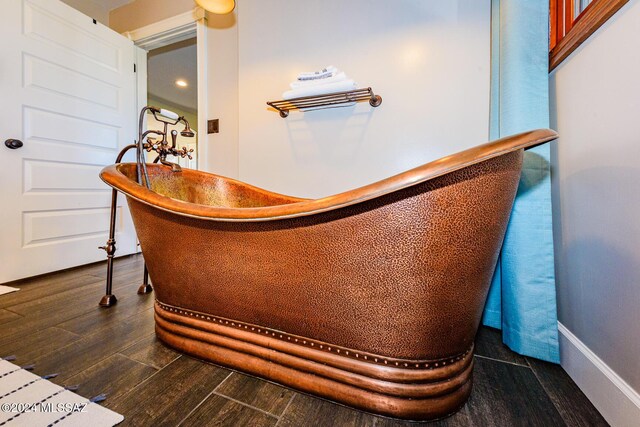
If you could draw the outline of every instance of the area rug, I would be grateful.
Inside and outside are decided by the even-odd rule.
[[[65,388],[46,380],[52,376],[41,377],[5,360],[0,360],[0,427],[6,427],[31,426],[36,427],[44,426],[87,427],[111,427],[123,421],[123,416],[93,402],[104,399],[104,395],[91,399],[86,399]]]
[[[20,289],[7,286],[1,285],[0,286],[0,295],[1,295],[17,291]]]

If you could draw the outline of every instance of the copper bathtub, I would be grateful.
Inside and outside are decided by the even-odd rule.
[[[228,178],[192,170],[175,173],[165,166],[148,165],[152,191],[136,183],[135,163],[105,167],[100,176],[108,184],[126,195],[156,294],[155,315],[157,336],[166,344],[182,352],[372,413],[413,420],[435,419],[449,415],[463,405],[472,390],[473,343],[519,181],[524,148],[557,138],[550,130],[537,130],[485,144],[441,159],[365,187],[321,199],[307,200],[273,193]]]

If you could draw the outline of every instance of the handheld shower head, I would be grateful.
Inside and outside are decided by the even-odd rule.
[[[185,124],[185,128],[180,132],[181,136],[186,137],[193,137],[196,135],[195,134],[191,128],[189,122],[185,119],[187,118],[182,117],[182,120]]]

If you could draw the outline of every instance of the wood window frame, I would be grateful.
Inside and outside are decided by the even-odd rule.
[[[594,0],[575,18],[574,13],[574,0],[550,0],[550,38],[549,71],[553,70],[614,14],[630,0]]]

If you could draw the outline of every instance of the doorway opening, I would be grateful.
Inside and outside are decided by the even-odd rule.
[[[195,104],[182,105],[180,101],[175,102],[178,106],[169,106],[168,111],[180,110],[180,106],[192,107],[193,116],[185,115],[192,129],[202,131],[194,138],[190,138],[180,146],[195,144],[194,151],[194,160],[186,167],[195,169],[208,170],[207,124],[208,108],[206,95],[207,91],[207,28],[205,12],[202,8],[197,7],[191,11],[136,29],[125,34],[135,44],[137,71],[136,75],[137,95],[136,103],[138,113],[144,107],[161,100],[147,98],[156,94],[156,89],[147,90],[147,84],[153,84],[152,80],[147,78],[148,73],[162,71],[163,65],[156,65],[153,56],[165,54],[171,56],[170,51],[184,49],[189,51],[189,58],[186,63],[189,67],[193,66],[193,72],[187,83],[192,94],[191,99],[196,99]],[[183,64],[181,59],[170,61],[169,69],[176,69]],[[169,161],[177,162],[177,158],[173,157]],[[153,106],[161,108],[165,104]],[[171,83],[175,86],[176,77]],[[157,95],[162,99],[167,96]],[[170,97],[166,101],[173,101]]]
[[[190,157],[168,156],[167,160],[186,168],[197,169],[198,149],[198,86],[197,39],[194,37],[154,49],[147,52],[147,104],[159,108],[168,110],[186,118],[195,134],[195,137],[185,137],[177,134],[177,149],[181,150],[184,146],[188,151],[193,150]],[[151,113],[147,113],[147,129],[163,129],[163,124],[158,122]],[[148,154],[148,162],[154,161],[156,153],[152,152]]]

